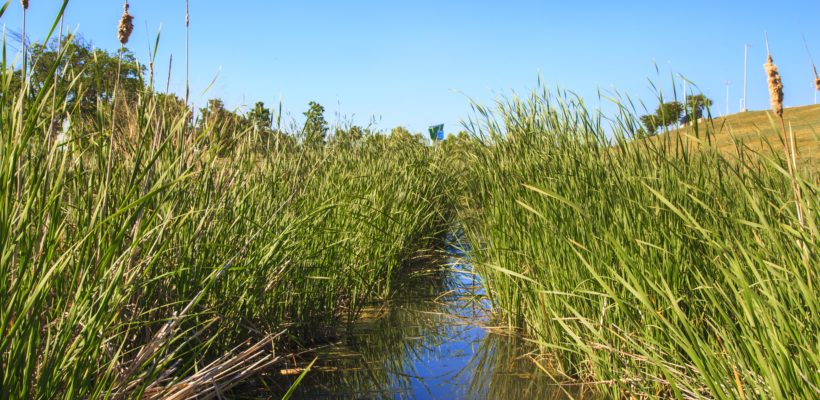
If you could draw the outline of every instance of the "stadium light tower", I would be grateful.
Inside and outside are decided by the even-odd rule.
[[[740,112],[744,112],[748,111],[747,106],[747,77],[748,55],[748,49],[752,46],[749,44],[745,44],[744,47],[744,86],[743,99],[742,106]]]

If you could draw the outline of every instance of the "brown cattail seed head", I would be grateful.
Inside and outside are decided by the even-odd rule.
[[[813,70],[815,77],[815,87],[817,91],[820,91],[820,76],[817,71],[816,66],[813,65]]]
[[[24,10],[27,10],[29,7],[29,0],[21,0],[21,4]]]
[[[783,114],[783,85],[777,67],[772,63],[774,62],[770,54],[764,67],[768,78],[768,86],[771,106],[773,111],[781,118]]]
[[[127,1],[124,6],[124,11],[119,23],[118,30],[118,39],[122,45],[128,44],[127,43],[133,30],[133,17],[129,13],[129,6]]]

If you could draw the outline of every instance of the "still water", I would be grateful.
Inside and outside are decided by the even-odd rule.
[[[302,366],[315,358],[315,363],[292,397],[299,399],[368,399],[375,398],[398,399],[560,399],[577,397],[579,393],[570,388],[558,386],[536,366],[529,355],[533,349],[516,336],[488,328],[491,324],[488,302],[483,298],[480,283],[467,264],[463,262],[463,254],[452,240],[442,266],[415,268],[400,280],[392,300],[382,307],[364,310],[363,317],[352,325],[345,336],[337,342],[294,360],[296,368],[285,368],[279,371],[281,387],[286,387],[296,379]]]

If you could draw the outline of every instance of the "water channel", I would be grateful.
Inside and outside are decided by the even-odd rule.
[[[532,360],[533,348],[520,338],[498,329],[488,329],[492,324],[489,302],[483,298],[480,283],[464,260],[463,246],[451,237],[445,250],[444,265],[439,267],[414,268],[399,280],[394,296],[388,304],[364,311],[362,316],[337,343],[324,347],[295,361],[297,367],[316,358],[314,365],[298,386],[292,398],[301,399],[554,399],[574,398],[579,394],[570,388],[557,386]],[[281,389],[285,389],[298,378],[299,368],[283,368],[280,372]]]

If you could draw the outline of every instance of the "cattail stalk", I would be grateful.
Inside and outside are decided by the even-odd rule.
[[[186,13],[185,17],[186,31],[186,81],[185,102],[187,108],[189,99],[189,27],[190,23],[189,12],[189,0],[186,0]]]
[[[770,53],[764,66],[768,80],[768,85],[770,101],[773,112],[782,119],[783,115],[783,87],[781,78],[778,69],[774,63]]]
[[[26,23],[27,11],[29,7],[29,0],[21,0],[21,5],[23,9],[22,18],[22,31],[21,38],[22,60],[21,78],[20,99],[19,127],[19,131],[21,135],[24,128],[25,120],[24,115],[26,95],[27,79],[27,60]],[[22,190],[22,171],[18,171],[17,184],[16,191],[18,198],[21,196]],[[22,162],[20,157],[18,158],[18,169]]]
[[[783,135],[783,140],[784,150],[794,198],[798,221],[801,227],[805,227],[803,207],[802,206],[802,192],[797,180],[796,173],[796,147],[794,141],[794,135],[790,128],[787,132],[783,115],[783,87],[781,78],[778,70],[774,63],[768,47],[768,40],[766,40],[767,54],[767,61],[764,65],[768,80],[768,86],[772,110],[779,118]],[[808,267],[809,263],[809,257],[808,248],[802,240],[798,239],[797,242],[803,253],[803,261]]]
[[[114,90],[111,97],[112,101],[112,110],[111,129],[109,139],[109,151],[106,169],[105,180],[105,192],[103,195],[102,212],[101,217],[106,218],[108,196],[107,191],[109,187],[110,183],[111,170],[114,156],[114,135],[116,127],[116,114],[117,96],[120,80],[123,52],[133,30],[133,17],[129,12],[129,5],[128,0],[124,1],[124,11],[119,22],[118,29],[118,39],[121,44],[121,47],[118,56],[117,73],[116,73]]]
[[[804,45],[806,49],[807,54],[813,70],[814,76],[814,85],[816,91],[820,91],[820,76],[817,71],[815,62],[814,61],[810,50],[804,35],[803,37]],[[816,101],[816,96],[815,99]]]
[[[186,122],[183,128],[180,132],[179,143],[181,151],[184,145],[184,141],[189,137],[193,140],[193,135],[187,135],[187,131],[193,124],[193,110],[189,109],[190,82],[189,79],[189,68],[190,56],[189,57],[190,42],[189,37],[190,27],[189,0],[185,0],[186,11],[185,15],[186,37],[186,48],[185,79],[185,100]]]
[[[29,7],[29,0],[21,0],[21,4],[23,9],[22,20],[22,26],[21,45],[23,57],[23,78],[26,74],[26,66],[27,60],[26,53],[27,55],[26,30],[26,23],[27,11]]]

